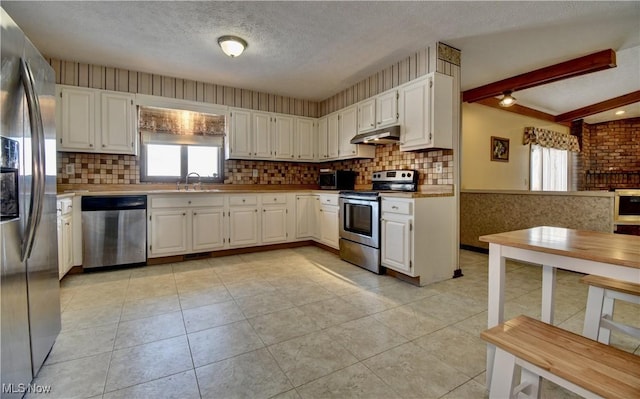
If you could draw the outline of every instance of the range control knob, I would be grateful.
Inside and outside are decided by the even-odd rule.
[[[411,177],[411,173],[409,173],[408,172],[407,177]]]
[[[405,173],[401,173],[403,174],[401,175],[403,178],[407,176],[406,175]]]

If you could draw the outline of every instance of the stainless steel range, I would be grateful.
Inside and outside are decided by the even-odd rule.
[[[419,172],[415,170],[389,170],[373,173],[372,180],[373,185],[371,191],[341,191],[339,197],[340,241],[340,257],[344,260],[371,271],[380,275],[384,270],[380,264],[380,192],[395,192],[399,191],[412,192],[417,190]]]

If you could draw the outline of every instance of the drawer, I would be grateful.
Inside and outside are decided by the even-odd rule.
[[[396,201],[392,200],[388,200],[382,199],[382,212],[396,213],[399,214],[412,215],[412,202]]]
[[[331,205],[338,206],[338,196],[336,195],[320,195],[320,201],[322,205]]]
[[[224,206],[224,195],[203,195],[197,194],[188,196],[182,195],[178,196],[156,197],[151,197],[150,204],[151,209],[164,208],[186,208],[195,206],[202,207],[206,207],[210,206],[214,207],[219,206]]]
[[[263,194],[262,197],[262,205],[277,204],[286,204],[287,202],[287,195],[285,194],[279,193],[277,194]]]
[[[230,196],[229,199],[229,204],[230,206],[234,206],[253,205],[253,206],[257,205],[258,201],[258,199],[256,195],[245,195],[241,196]]]
[[[60,215],[64,215],[72,213],[72,207],[73,209],[72,200],[73,199],[67,198],[59,200],[58,201],[58,205],[57,209],[59,210],[60,214]]]

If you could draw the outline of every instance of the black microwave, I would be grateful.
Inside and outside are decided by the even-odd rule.
[[[340,190],[352,190],[354,189],[357,172],[351,171],[341,171],[343,170],[331,171],[321,170],[319,174],[319,185],[321,189]]]

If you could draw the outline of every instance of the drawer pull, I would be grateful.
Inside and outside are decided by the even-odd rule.
[[[246,200],[244,199],[242,199],[243,204]]]
[[[188,204],[191,204],[193,202],[190,200],[189,199]]]
[[[391,208],[396,210],[399,209],[397,206],[392,206]]]

